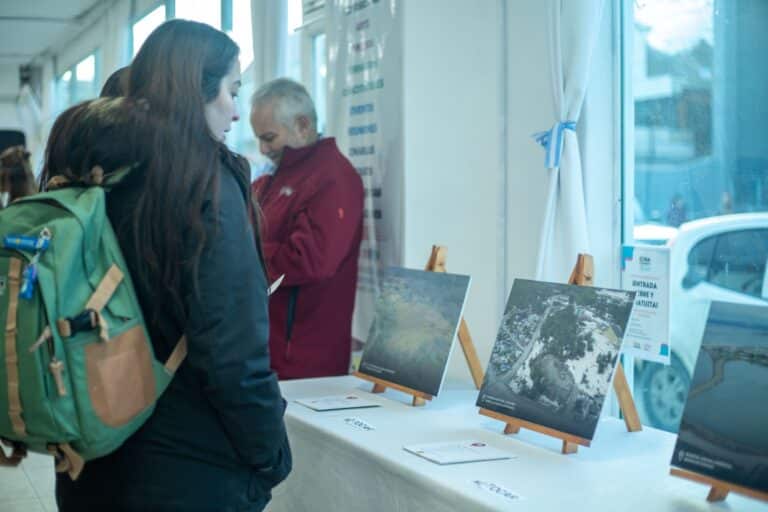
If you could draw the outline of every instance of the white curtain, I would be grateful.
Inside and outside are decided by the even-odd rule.
[[[584,178],[577,134],[573,126],[577,127],[590,74],[591,59],[598,36],[605,0],[550,0],[548,25],[549,31],[549,62],[551,73],[553,111],[559,116],[547,138],[552,159],[548,158],[548,165],[553,166],[541,172],[547,172],[548,190],[545,218],[540,240],[536,276],[540,280],[566,282],[579,252],[590,252],[585,201]],[[563,145],[558,168],[556,161],[559,156],[558,143]],[[562,138],[558,137],[558,132],[562,132]]]

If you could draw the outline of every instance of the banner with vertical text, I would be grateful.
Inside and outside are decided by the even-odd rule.
[[[402,49],[400,0],[332,0],[326,3],[328,53],[328,134],[336,137],[340,149],[350,160],[362,178],[365,189],[364,230],[359,262],[359,274],[352,337],[359,342],[365,342],[373,317],[380,267],[402,264],[403,180],[403,110]],[[352,358],[356,368],[360,354]]]

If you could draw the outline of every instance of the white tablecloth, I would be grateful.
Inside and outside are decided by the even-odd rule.
[[[287,480],[274,490],[268,512],[381,511],[464,511],[517,510],[550,512],[575,511],[602,511],[685,512],[723,510],[768,512],[768,504],[731,493],[723,504],[713,505],[706,502],[708,487],[669,475],[669,463],[675,440],[672,434],[652,429],[629,434],[620,420],[602,419],[591,447],[580,447],[576,455],[560,455],[560,441],[525,429],[515,436],[503,436],[503,423],[480,415],[474,405],[477,390],[446,385],[441,395],[423,407],[411,407],[408,395],[389,390],[383,395],[369,394],[372,384],[349,376],[284,382],[280,385],[289,405],[285,416],[294,456],[294,470]],[[403,445],[462,440],[477,439],[515,455],[514,459],[440,466],[402,450]],[[352,392],[383,405],[379,408],[318,412],[292,402],[296,399]],[[510,500],[488,490],[491,484],[520,495],[520,500]],[[358,418],[376,429],[369,431],[348,424],[344,418]]]

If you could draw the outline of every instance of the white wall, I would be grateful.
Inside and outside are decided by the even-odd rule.
[[[423,268],[433,243],[448,246],[448,271],[471,275],[473,280],[465,312],[483,367],[487,364],[513,277],[531,277],[534,271],[545,193],[543,180],[531,180],[532,175],[543,172],[543,153],[529,135],[552,124],[548,71],[539,59],[546,54],[544,17],[545,9],[541,2],[519,2],[505,6],[501,1],[467,2],[463,0],[426,0],[402,3],[404,20],[405,242],[405,266]],[[449,367],[450,378],[470,380],[461,352],[458,346]],[[509,123],[505,126],[505,104]]]

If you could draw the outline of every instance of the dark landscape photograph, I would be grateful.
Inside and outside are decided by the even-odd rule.
[[[381,292],[376,302],[375,318],[365,345],[360,365],[360,372],[435,396],[440,388],[456,334],[470,282],[469,276],[404,269],[392,267],[383,272],[381,283]]]
[[[721,480],[768,493],[768,307],[712,302],[709,315],[681,423],[672,465]]]

